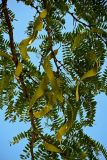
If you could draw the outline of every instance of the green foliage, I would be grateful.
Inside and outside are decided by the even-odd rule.
[[[17,6],[21,2],[28,7],[35,9],[34,20],[29,22],[26,28],[26,32],[27,36],[20,43],[14,42],[13,33],[14,30],[13,21],[15,21],[15,14],[7,7],[7,0],[2,0],[0,7],[0,19],[1,17],[0,26],[0,109],[6,107],[5,114],[5,120],[9,120],[11,122],[22,121],[30,125],[28,131],[22,132],[13,138],[12,144],[18,143],[25,138],[27,139],[27,143],[20,157],[23,160],[29,159],[34,160],[34,159],[43,160],[47,159],[52,160],[74,160],[93,159],[98,160],[100,153],[107,159],[107,153],[104,147],[98,142],[97,142],[84,133],[84,127],[93,126],[96,110],[96,102],[93,98],[101,92],[107,93],[107,67],[102,74],[100,72],[107,56],[106,46],[107,48],[107,4],[106,0],[83,0],[79,1],[71,0],[45,0],[36,2],[33,0],[17,0]],[[74,21],[74,25],[72,30],[69,33],[66,28],[67,22],[66,16],[68,13],[70,17],[68,21]],[[31,54],[38,54],[40,55],[37,60],[39,62],[39,66],[30,60]],[[34,43],[40,39],[40,43],[38,46]],[[9,40],[5,39],[5,34],[8,34]],[[46,129],[48,129],[48,134],[46,133]]]

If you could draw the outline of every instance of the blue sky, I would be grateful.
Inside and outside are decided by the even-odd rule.
[[[1,112],[0,121],[0,144],[0,160],[20,160],[19,155],[22,151],[26,142],[27,141],[20,142],[19,144],[12,146],[10,146],[10,142],[12,139],[12,137],[16,135],[22,131],[27,130],[27,128],[29,128],[28,124],[22,123],[23,122],[9,123],[8,121],[4,121],[4,110],[2,111],[0,111]],[[106,148],[107,149],[107,107],[107,98],[103,93],[99,95],[95,97],[95,98],[97,102],[97,110],[95,120],[94,127],[89,127],[85,129],[85,132],[96,140],[100,141]],[[33,17],[35,10],[31,9],[30,7],[26,7],[21,2],[17,4],[14,0],[8,0],[8,5],[10,9],[12,9],[13,12],[16,13],[16,19],[19,20],[14,22],[14,27],[16,28],[14,32],[14,37],[15,41],[19,42],[23,39],[26,38],[26,34],[24,34],[26,29],[27,24],[29,20],[33,20]],[[69,23],[67,23],[67,29],[70,31],[72,28],[72,22],[73,21],[69,20],[69,16],[66,18]],[[103,158],[100,159],[103,160]]]

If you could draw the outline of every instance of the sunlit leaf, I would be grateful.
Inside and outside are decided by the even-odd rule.
[[[56,146],[46,142],[44,142],[45,149],[51,152],[62,153],[61,149],[57,148]]]

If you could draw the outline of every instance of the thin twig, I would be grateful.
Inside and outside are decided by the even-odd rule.
[[[83,22],[78,19],[74,14],[75,13],[72,13],[68,11],[68,12],[73,18],[75,20],[80,23],[86,27],[90,28],[94,25],[90,25]]]
[[[30,6],[35,9],[36,9],[37,13],[40,13],[39,9],[38,11],[38,6],[35,7],[31,2]]]
[[[54,54],[53,46],[52,41],[51,30],[48,24],[47,19],[46,17],[46,30],[48,35],[48,39],[50,47],[50,50],[55,64],[57,69],[57,73],[59,73],[59,66],[57,64],[57,60]],[[46,0],[43,0],[44,8],[45,9],[49,10],[48,9]]]
[[[91,30],[91,28],[96,26],[94,25],[87,24],[79,20],[74,14],[75,13],[72,13],[68,11],[68,12],[73,18],[75,20],[84,26],[90,28]],[[107,45],[107,41],[106,41],[97,33],[96,32],[96,36],[99,38]]]

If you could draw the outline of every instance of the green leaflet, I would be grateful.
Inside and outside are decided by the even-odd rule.
[[[46,114],[51,110],[53,105],[55,104],[56,100],[56,99],[53,93],[51,91],[48,96],[49,100],[48,104],[41,110],[34,113],[34,115],[36,118],[40,118]]]
[[[92,27],[91,32],[98,33],[100,35],[104,34],[102,33],[106,33],[103,29],[97,28],[93,28]]]
[[[86,152],[82,152],[82,154],[80,154],[80,158],[82,159],[86,159],[88,155],[88,153]]]
[[[91,64],[96,61],[97,61],[97,58],[96,53],[91,51],[91,52],[88,53],[87,58],[90,62],[90,64]]]
[[[45,149],[49,151],[58,153],[62,153],[61,149],[57,148],[56,146],[46,142],[46,140],[44,143]]]
[[[43,78],[37,89],[36,89],[34,94],[31,99],[30,101],[29,108],[30,106],[30,110],[34,104],[37,100],[38,99],[43,96],[44,93],[47,86],[47,81],[46,77],[43,77]]]
[[[23,67],[22,63],[20,62],[19,61],[15,71],[15,76],[18,77],[19,77],[22,71]]]
[[[77,34],[77,35],[74,39],[74,44],[73,42],[72,48],[73,50],[79,47],[79,46],[81,42],[84,38],[84,33],[81,33]]]
[[[9,84],[9,78],[10,80],[9,75],[6,74],[5,73],[0,81],[0,92],[1,94],[6,87],[7,89],[7,87]]]
[[[0,51],[0,56],[1,56],[9,60],[12,60],[12,57],[8,54],[2,51]]]

